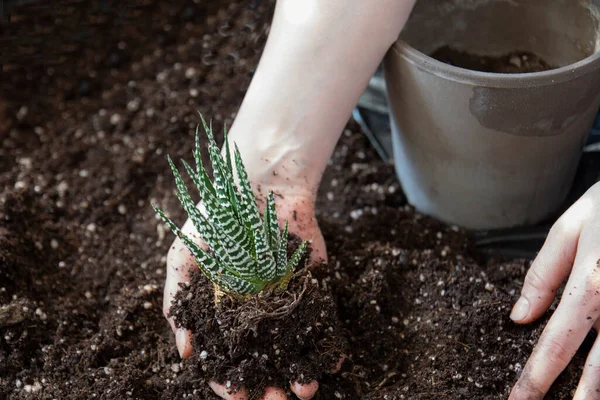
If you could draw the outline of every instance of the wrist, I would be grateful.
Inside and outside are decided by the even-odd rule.
[[[319,150],[314,148],[313,144],[275,129],[251,133],[241,131],[232,128],[229,137],[231,151],[233,151],[235,143],[239,149],[250,180],[260,197],[264,197],[269,190],[284,195],[308,199],[314,202],[320,182],[329,154],[320,154]]]

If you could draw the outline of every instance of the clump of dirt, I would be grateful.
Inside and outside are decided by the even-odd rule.
[[[466,69],[483,72],[508,74],[540,72],[549,70],[556,69],[534,53],[526,51],[514,51],[502,56],[482,56],[463,51],[458,50],[450,46],[443,46],[432,53],[431,57],[447,64]]]
[[[347,351],[346,339],[337,317],[337,312],[330,288],[321,284],[305,270],[291,280],[287,290],[282,295],[268,292],[244,301],[234,299],[226,295],[216,304],[211,284],[200,272],[194,272],[189,286],[184,285],[178,293],[172,313],[177,325],[193,331],[195,353],[186,366],[190,378],[202,374],[219,382],[229,382],[235,387],[246,386],[252,391],[251,395],[260,395],[266,386],[288,387],[290,381],[305,383],[318,379],[335,368],[342,355]]]

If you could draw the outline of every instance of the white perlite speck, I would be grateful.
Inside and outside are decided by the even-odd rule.
[[[121,116],[118,114],[113,114],[110,119],[111,126],[112,125],[118,125],[121,121]]]
[[[185,76],[187,79],[191,79],[196,75],[196,71],[195,68],[191,67],[188,67],[185,72]]]

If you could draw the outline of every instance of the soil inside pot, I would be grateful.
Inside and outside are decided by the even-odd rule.
[[[508,74],[541,72],[557,68],[552,66],[535,54],[531,52],[519,51],[513,51],[505,55],[496,57],[488,56],[482,56],[463,51],[460,51],[450,46],[443,46],[432,53],[430,57],[447,64],[466,69],[483,72]]]
[[[198,121],[197,110],[214,119],[216,132],[224,122],[230,125],[255,68],[268,31],[273,2],[263,1],[257,9],[250,9],[246,1],[165,2],[148,0],[135,20],[116,26],[94,25],[100,30],[94,50],[69,59],[69,68],[38,68],[1,76],[0,93],[6,97],[10,128],[0,139],[0,399],[184,399],[214,400],[197,359],[181,361],[161,309],[166,255],[173,238],[151,209],[150,202],[160,204],[178,224],[186,219],[173,193],[174,182],[164,155],[188,158],[194,145],[194,129]],[[318,196],[317,215],[328,245],[329,265],[312,271],[314,279],[330,288],[350,351],[340,373],[321,377],[318,399],[504,399],[518,377],[548,317],[531,326],[519,327],[507,318],[520,289],[529,261],[483,263],[465,232],[419,215],[406,206],[392,166],[381,161],[357,126],[350,123],[336,148]],[[589,347],[583,346],[546,399],[571,399]],[[121,40],[128,59],[115,67],[104,62]],[[147,40],[135,47],[128,42],[138,28]],[[84,98],[77,93],[83,80],[91,82]],[[106,2],[113,7],[135,2]],[[235,373],[236,365],[227,365],[229,373]],[[305,321],[288,321],[301,327]]]

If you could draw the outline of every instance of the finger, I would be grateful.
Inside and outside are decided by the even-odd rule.
[[[576,300],[572,297],[567,297],[562,300],[559,306],[545,328],[524,369],[509,398],[511,400],[521,400],[542,399],[544,395],[558,376],[568,364],[588,333],[597,316],[588,315],[588,308],[581,305],[582,298]]]
[[[176,345],[181,358],[185,359],[191,356],[193,350],[192,341],[192,331],[185,329],[181,328],[176,331]]]
[[[213,381],[210,381],[209,385],[216,395],[220,397],[225,400],[248,400],[249,398],[247,391],[243,388],[242,388],[234,393],[231,392],[236,389],[230,385],[229,389],[226,385],[219,384]]]
[[[191,268],[195,267],[194,261],[191,255],[180,239],[176,239],[170,249],[167,258],[167,274],[163,297],[163,313],[167,319],[176,337],[176,342],[179,354],[182,358],[186,358],[190,356],[192,352],[192,335],[189,330],[178,328],[175,323],[174,318],[169,316],[171,306],[181,283],[189,281],[190,277],[189,275]],[[195,230],[189,220],[182,229],[185,234],[195,237]]]
[[[167,256],[167,275],[164,289],[163,304],[163,313],[168,320],[174,333],[178,330],[172,317],[169,316],[170,308],[174,300],[175,295],[179,289],[179,284],[184,282],[189,281],[189,272],[193,265],[193,261],[189,252],[180,239],[176,239],[170,249]]]
[[[313,398],[317,391],[319,387],[318,381],[313,381],[306,384],[301,384],[297,382],[291,383],[290,388],[295,395],[301,400],[309,400]]]
[[[576,254],[583,220],[587,218],[588,212],[587,201],[580,200],[561,216],[551,229],[542,248],[532,264],[526,276],[520,298],[513,307],[510,317],[513,321],[522,324],[532,322],[541,316],[551,305],[556,295],[556,291],[560,287],[572,268]]]
[[[327,263],[328,259],[326,246],[325,241],[321,232],[319,228],[316,228],[312,238],[310,240],[312,250],[311,255],[311,261],[314,265],[318,266],[323,263]]]
[[[286,397],[285,391],[279,388],[269,387],[267,387],[262,397],[261,396],[261,400],[287,400],[287,395]]]
[[[582,376],[581,377],[577,390],[574,396],[573,400],[600,400],[600,338],[597,338],[587,358]],[[597,331],[600,324],[596,323]]]

